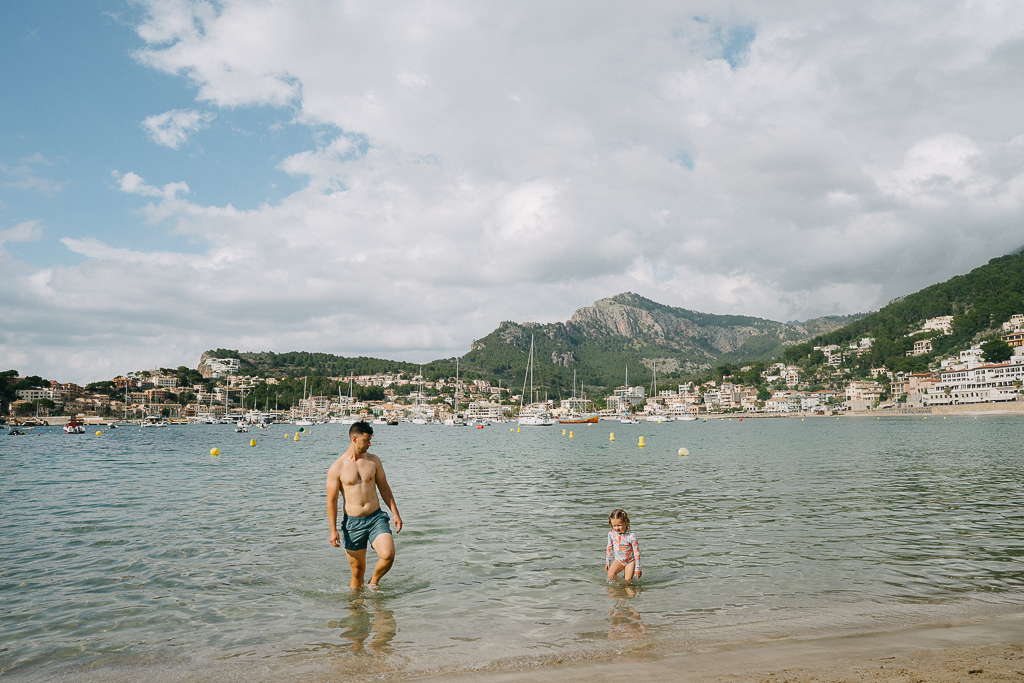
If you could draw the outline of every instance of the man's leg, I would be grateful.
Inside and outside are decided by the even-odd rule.
[[[374,570],[373,575],[369,583],[372,586],[376,586],[381,578],[388,572],[394,563],[395,555],[395,547],[393,537],[390,533],[385,534],[381,533],[373,541],[372,546],[378,556],[378,560]],[[364,565],[365,563],[365,550],[364,553]]]
[[[359,589],[363,584],[366,567],[366,548],[359,550],[346,550],[346,554],[351,566],[352,576],[350,585],[352,589]]]

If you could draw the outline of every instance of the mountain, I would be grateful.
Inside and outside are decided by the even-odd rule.
[[[549,324],[504,322],[492,333],[472,343],[470,352],[461,358],[463,367],[510,382],[522,382],[532,335],[535,345],[535,385],[571,390],[573,370],[577,373],[578,381],[590,386],[613,387],[622,383],[625,369],[629,365],[631,383],[650,382],[655,362],[660,375],[686,375],[706,370],[723,363],[745,363],[776,358],[788,347],[840,328],[862,316],[816,318],[796,325],[747,316],[715,315],[664,305],[629,292],[595,302],[593,306],[581,308],[566,322]]]

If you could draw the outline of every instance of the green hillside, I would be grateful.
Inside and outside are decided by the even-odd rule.
[[[931,361],[965,349],[981,341],[998,337],[1003,323],[1016,313],[1024,313],[1024,255],[1017,253],[996,258],[965,275],[957,276],[904,297],[842,328],[787,349],[783,355],[786,361],[809,367],[821,364],[821,359],[813,352],[813,347],[832,344],[843,345],[864,337],[873,337],[874,341],[870,352],[860,357],[856,363],[857,368],[884,367],[896,371],[925,371]],[[952,334],[944,336],[936,331],[906,336],[919,329],[926,319],[953,315]],[[933,351],[926,355],[907,358],[906,351],[913,349],[914,341],[926,338],[932,339]]]

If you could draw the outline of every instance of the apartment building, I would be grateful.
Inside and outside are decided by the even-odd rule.
[[[847,387],[845,392],[846,398],[845,405],[848,409],[858,411],[871,409],[880,399],[884,390],[883,386],[879,383],[875,381],[852,381]]]
[[[1016,401],[1020,395],[1020,387],[1024,382],[1024,357],[1015,357],[1011,362],[967,368],[953,369],[939,373],[938,381],[928,389],[925,398],[925,405],[958,405],[979,403]]]

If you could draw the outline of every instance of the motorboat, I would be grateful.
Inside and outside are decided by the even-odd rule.
[[[639,424],[639,421],[637,419],[626,416],[618,419],[621,424]]]
[[[234,432],[239,433],[248,432],[249,430],[248,426],[240,421],[236,426]]]
[[[7,431],[7,435],[26,435],[27,433],[14,427],[10,427],[8,433]]]
[[[161,416],[152,415],[145,418],[141,424],[142,427],[166,427],[170,424]]]
[[[645,417],[646,422],[650,423],[654,423],[661,424],[661,423],[673,421],[674,418],[668,415],[662,414],[652,414]]]
[[[63,429],[64,433],[69,434],[85,434],[85,429],[84,424],[79,422],[76,420],[72,420],[64,425]]]
[[[518,419],[518,424],[521,426],[552,426],[556,424],[556,420],[547,414],[545,413],[529,413],[531,414],[521,415]]]

